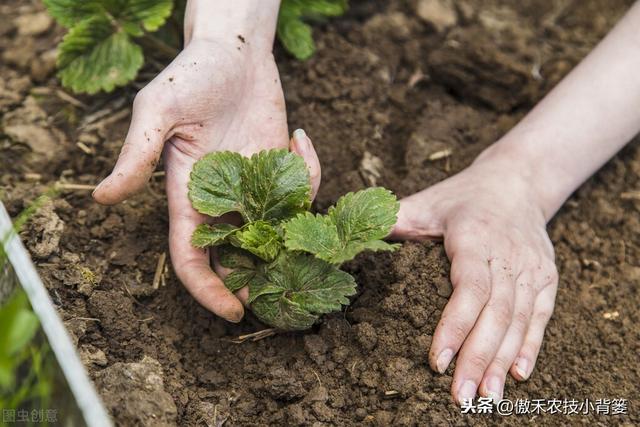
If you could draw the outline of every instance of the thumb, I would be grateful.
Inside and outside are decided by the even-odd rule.
[[[93,192],[94,199],[101,204],[110,205],[118,203],[126,199],[143,188],[158,163],[164,143],[167,130],[162,115],[158,113],[156,105],[140,92],[134,100],[131,124],[116,164],[111,174],[101,182]]]
[[[443,219],[441,214],[435,207],[440,205],[430,197],[430,188],[427,189],[400,200],[400,208],[397,216],[397,220],[389,236],[390,239],[397,240],[407,240],[422,241],[442,238],[444,232]]]
[[[317,193],[321,182],[321,169],[319,160],[316,152],[313,146],[312,142],[303,129],[298,129],[294,131],[293,136],[290,142],[290,151],[291,151],[303,157],[308,167],[311,181],[311,199],[314,200]]]

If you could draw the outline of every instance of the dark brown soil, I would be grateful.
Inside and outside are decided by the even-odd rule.
[[[167,218],[162,176],[155,177],[145,192],[116,207],[96,206],[88,191],[67,191],[41,211],[22,234],[109,410],[119,425],[279,425],[567,425],[572,424],[639,425],[640,337],[640,202],[621,198],[622,192],[640,190],[640,144],[636,141],[626,148],[573,196],[549,226],[561,279],[556,306],[534,375],[526,383],[507,382],[506,397],[513,399],[628,398],[629,416],[463,416],[449,396],[451,369],[443,377],[430,371],[426,358],[432,334],[451,289],[442,245],[407,243],[395,254],[365,254],[347,266],[360,283],[360,291],[346,311],[328,316],[312,331],[279,335],[255,342],[233,344],[229,338],[264,328],[250,316],[239,325],[227,324],[200,307],[185,291],[169,268],[165,286],[152,287],[158,257],[167,250]],[[418,1],[395,0],[386,2],[354,1],[348,16],[315,28],[319,53],[305,64],[278,53],[292,129],[302,126],[315,141],[323,167],[323,183],[316,205],[321,211],[344,193],[377,183],[405,197],[466,167],[483,148],[497,139],[586,54],[624,12],[630,1],[458,1],[454,16],[457,23],[447,30],[447,19],[430,24],[416,13]],[[132,94],[159,70],[149,65],[135,86],[104,96],[78,98],[83,104],[59,95],[50,52],[62,32],[52,25],[33,29],[17,19],[42,10],[35,1],[22,0],[0,5],[0,193],[12,215],[58,180],[93,185],[110,171],[126,131]],[[449,158],[430,160],[431,154],[449,149]]]

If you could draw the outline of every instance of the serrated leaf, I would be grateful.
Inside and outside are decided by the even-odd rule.
[[[122,31],[115,31],[110,21],[102,16],[83,21],[71,29],[65,36],[59,47],[58,61],[59,75],[64,86],[70,88],[75,92],[84,92],[92,94],[102,90],[110,92],[117,86],[121,86],[127,83],[135,77],[143,62],[142,49],[131,41],[128,35]]]
[[[43,2],[47,8],[50,15],[61,25],[68,28],[85,19],[95,17],[104,14],[104,8],[101,6],[99,1],[68,0],[43,0]]]
[[[207,224],[201,224],[197,226],[192,236],[191,242],[193,246],[201,248],[219,245],[227,241],[228,237],[237,231],[239,229],[233,225],[220,223],[211,225]]]
[[[399,208],[399,203],[393,193],[383,187],[373,187],[353,193],[349,193],[341,197],[333,208],[329,208],[329,215],[337,225],[341,241],[354,241],[365,242],[370,240],[381,239],[388,235],[396,221]]]
[[[273,226],[267,222],[263,221],[257,221],[249,224],[235,235],[232,243],[250,252],[266,261],[271,261],[275,259],[283,245],[282,239]]]
[[[281,221],[307,210],[311,205],[310,194],[311,190],[309,172],[302,157],[283,149],[262,150],[252,156],[245,164],[241,174],[245,208],[248,221],[264,220],[269,221]]]
[[[189,189],[189,197],[194,208],[201,213],[211,216],[217,217],[229,212],[238,212],[243,213],[244,207],[241,179],[241,174],[246,159],[236,152],[223,151],[207,154],[195,163],[190,176]]]
[[[232,152],[217,152],[206,155],[194,165],[189,184],[189,196],[195,209],[204,214],[216,217],[229,212],[239,212],[247,223],[260,220],[276,222],[284,220],[306,210],[310,205],[310,180],[308,171],[302,157],[284,150],[264,150],[248,159]]]
[[[336,225],[328,215],[313,214],[307,211],[284,224],[285,234],[285,243],[288,250],[300,250],[314,254],[320,258],[326,260],[330,260],[336,253],[342,249],[342,242],[340,241]]]
[[[256,274],[255,270],[245,269],[238,269],[230,273],[224,280],[225,285],[231,292],[235,292],[246,286],[248,286],[254,278]]]
[[[284,330],[304,330],[310,328],[318,320],[318,315],[310,313],[302,308],[297,304],[279,294],[269,294],[262,296],[255,300],[251,306],[253,311],[261,321],[271,326]]]
[[[286,297],[299,304],[310,312],[322,314],[341,309],[341,305],[349,304],[348,296],[356,294],[356,284],[352,276],[340,270],[335,266],[309,255],[298,253],[285,252],[267,269],[267,277],[269,282],[284,289]]]
[[[285,224],[285,246],[290,250],[299,250],[311,253],[317,257],[331,263],[339,264],[354,258],[357,254],[365,250],[394,250],[399,246],[386,243],[381,240],[388,235],[396,221],[399,204],[394,195],[384,188],[371,188],[354,193],[349,193],[339,199],[335,207],[330,208],[327,216],[307,214],[300,215]]]
[[[133,24],[140,24],[146,31],[151,32],[155,31],[164,24],[167,18],[171,15],[173,4],[173,0],[111,0],[120,9],[113,11],[115,17],[119,20]]]
[[[252,310],[264,322],[281,329],[290,330],[306,329],[312,325],[318,315],[341,309],[341,305],[350,303],[347,297],[356,293],[356,285],[353,277],[330,264],[307,254],[288,252],[282,252],[274,262],[266,266],[263,271],[256,275],[256,282],[251,282],[249,286],[249,298]]]
[[[50,14],[62,25],[69,28],[87,19],[96,18],[105,18],[117,24],[118,27],[126,29],[132,35],[139,36],[143,34],[143,29],[150,32],[158,29],[171,14],[173,4],[172,0],[44,0],[44,4],[48,9]]]
[[[256,266],[256,259],[250,254],[245,251],[230,245],[217,246],[216,250],[219,262],[224,267],[234,269],[254,269]]]

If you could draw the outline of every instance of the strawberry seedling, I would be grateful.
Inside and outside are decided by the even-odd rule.
[[[215,217],[232,212],[239,213],[245,223],[241,227],[223,223],[199,225],[192,236],[192,244],[197,247],[217,247],[220,263],[233,271],[225,280],[226,286],[234,292],[248,285],[250,307],[259,319],[272,326],[285,330],[300,330],[310,328],[320,315],[338,310],[349,303],[348,297],[356,293],[355,280],[351,275],[339,269],[340,264],[350,260],[364,250],[394,250],[399,246],[382,241],[395,223],[399,205],[394,194],[383,188],[375,187],[344,195],[325,215],[309,213],[311,188],[308,171],[302,157],[284,150],[264,150],[248,158],[232,152],[217,152],[206,155],[194,165],[189,185],[189,196],[194,208],[204,214]]]

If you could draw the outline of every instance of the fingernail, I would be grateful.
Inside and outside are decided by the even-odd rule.
[[[237,310],[229,315],[227,318],[228,321],[234,323],[239,323],[242,319],[244,315],[244,309],[240,309],[242,310]]]
[[[528,360],[522,357],[518,357],[516,360],[515,365],[515,369],[518,375],[523,379],[527,379],[529,374],[529,364]]]
[[[296,129],[293,133],[293,138],[296,145],[301,154],[308,154],[310,149],[310,141],[308,137],[303,129]]]
[[[441,374],[443,374],[446,370],[450,363],[453,356],[453,351],[450,349],[445,349],[439,354],[437,358],[436,365],[437,371]]]
[[[457,395],[459,404],[465,402],[463,401],[468,401],[474,398],[476,393],[477,387],[474,382],[470,380],[465,380],[459,389]]]
[[[293,133],[293,138],[296,139],[301,140],[305,138],[307,136],[304,130],[300,128],[298,129],[296,129]]]
[[[487,381],[486,385],[487,393],[487,397],[491,398],[494,403],[499,403],[502,398],[502,394],[503,386],[502,381],[497,377],[490,377]]]

